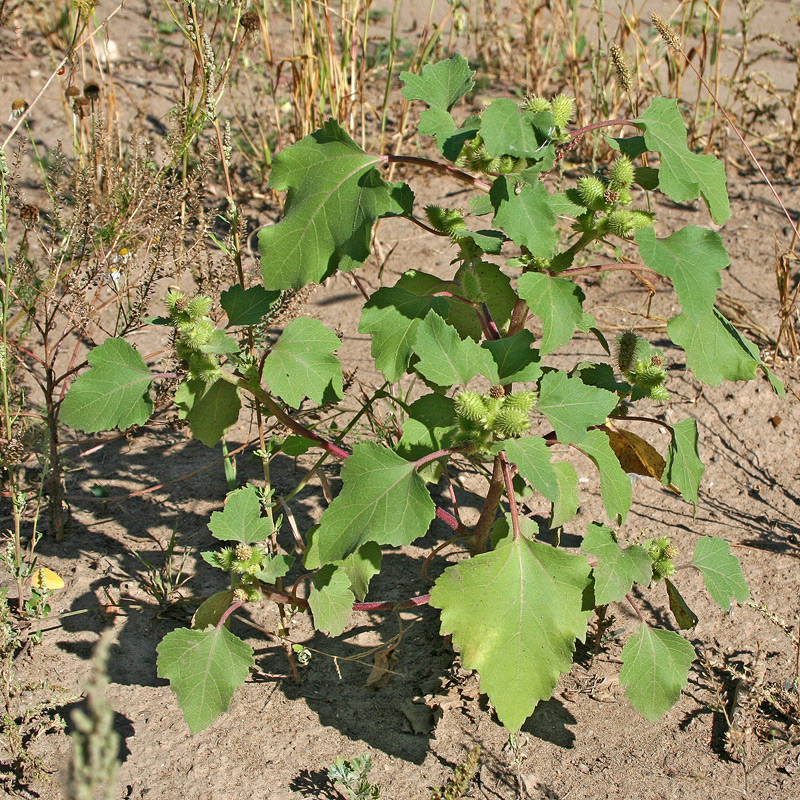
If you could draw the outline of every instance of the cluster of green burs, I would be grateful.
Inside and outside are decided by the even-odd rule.
[[[260,581],[270,582],[267,576],[260,576],[270,558],[265,545],[261,543],[251,546],[240,542],[235,548],[227,547],[217,552],[203,553],[204,559],[209,563],[231,574],[232,583],[234,590],[234,598],[242,602],[256,602],[261,599]]]
[[[494,386],[487,395],[468,390],[463,392],[455,397],[455,408],[458,424],[457,443],[473,452],[488,452],[493,442],[499,439],[517,438],[525,434],[530,428],[530,416],[538,396],[536,392],[531,390],[523,390],[507,394],[502,386]]]
[[[675,557],[678,555],[678,549],[672,544],[668,536],[662,536],[650,540],[644,545],[647,552],[652,561],[652,572],[654,580],[662,580],[671,576],[675,573],[676,569],[674,562]]]
[[[518,173],[539,162],[525,158],[506,155],[494,158],[488,151],[481,135],[477,134],[466,142],[456,163],[472,171],[484,174],[509,174]],[[566,126],[573,114],[575,102],[573,98],[563,95],[559,95],[549,100],[539,96],[529,96],[521,104],[522,109],[535,115],[549,113],[552,117],[552,125],[549,135],[552,141],[559,142],[568,141],[569,137],[565,130]]]
[[[663,404],[669,400],[669,395],[664,385],[667,378],[662,351],[651,346],[647,340],[638,336],[632,331],[626,331],[617,338],[617,359],[620,372],[633,387],[631,399],[636,400],[645,397]]]
[[[190,299],[177,289],[172,288],[168,292],[164,301],[168,309],[171,322],[177,333],[177,340],[175,344],[177,356],[187,364],[189,378],[198,378],[209,384],[214,382],[219,376],[219,363],[217,358],[210,350],[209,346],[217,331],[214,321],[208,315],[212,306],[212,299],[201,294]]]

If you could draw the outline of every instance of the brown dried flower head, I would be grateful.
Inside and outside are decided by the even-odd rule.
[[[67,100],[69,102],[80,95],[80,91],[75,85],[70,85],[65,91],[65,97]]]
[[[9,118],[9,122],[19,119],[26,111],[28,107],[27,101],[22,98],[17,98],[12,101],[11,108],[11,114]]]
[[[490,388],[489,394],[492,398],[497,399],[502,398],[505,394],[505,388],[499,385],[495,385]]]
[[[253,11],[249,11],[242,15],[240,23],[246,33],[251,33],[257,31],[260,26],[259,18],[257,13]]]
[[[101,93],[101,89],[99,85],[95,82],[91,81],[92,82],[87,82],[84,86],[84,95],[92,102],[96,102],[99,98]]]
[[[88,98],[81,96],[73,99],[73,110],[76,115],[82,118],[86,116],[90,109],[91,104]]]
[[[20,209],[21,218],[26,230],[32,229],[39,219],[39,210],[35,205],[27,204]]]

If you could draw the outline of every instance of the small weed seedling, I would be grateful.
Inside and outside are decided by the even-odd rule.
[[[640,620],[622,650],[621,682],[632,705],[648,719],[661,717],[679,698],[697,653],[685,636],[646,620],[632,592],[662,592],[682,630],[697,622],[676,586],[681,565],[699,570],[712,597],[724,609],[750,596],[738,562],[723,539],[700,536],[690,558],[681,559],[667,532],[636,544],[623,529],[633,499],[628,471],[645,471],[695,505],[702,475],[696,422],[688,416],[668,425],[651,413],[671,400],[665,356],[633,327],[610,345],[583,303],[582,278],[615,269],[633,272],[647,288],[657,279],[672,282],[680,309],[667,323],[667,337],[685,353],[685,368],[704,384],[753,379],[760,369],[778,393],[783,387],[762,362],[758,350],[714,309],[714,300],[729,259],[720,234],[695,224],[657,238],[651,192],[684,203],[701,197],[716,225],[730,217],[723,164],[689,149],[677,101],[658,97],[637,117],[569,129],[574,102],[567,96],[494,99],[482,113],[457,121],[451,109],[475,85],[466,59],[457,56],[402,76],[405,100],[424,102],[418,132],[433,138],[442,159],[365,152],[335,120],[274,156],[270,189],[286,193],[283,220],[259,232],[263,285],[232,284],[219,298],[169,291],[162,324],[184,368],[174,402],[198,439],[212,447],[238,419],[245,401],[291,433],[261,446],[265,485],[235,489],[207,526],[224,547],[201,556],[231,576],[231,588],[204,601],[190,628],[171,631],[158,646],[158,674],[171,682],[191,731],[201,731],[222,713],[254,664],[252,648],[229,630],[228,620],[239,608],[263,601],[310,611],[317,630],[342,634],[354,609],[371,611],[431,603],[467,668],[476,670],[501,722],[514,733],[571,667],[576,640],[584,641],[593,610],[626,601]],[[405,414],[399,439],[347,443],[350,426],[333,442],[311,427],[303,403],[330,406],[343,398],[345,382],[335,333],[313,318],[294,318],[271,345],[256,348],[252,331],[286,294],[321,282],[338,271],[354,272],[368,260],[376,220],[401,217],[452,247],[452,269],[445,277],[414,269],[366,298],[358,331],[371,337],[375,365],[385,378],[384,388],[364,400],[364,414],[380,394]],[[161,379],[127,340],[117,336],[95,347],[60,407],[62,422],[88,432],[145,423],[153,410],[152,386]],[[382,547],[406,547],[424,536],[437,518],[466,543],[472,557],[449,565],[427,593],[401,603],[365,602],[371,578],[381,570]],[[284,550],[268,470],[271,454],[296,455],[313,448],[342,461],[342,489],[310,530],[301,531],[282,498],[292,537]],[[520,510],[520,498],[534,493],[550,506],[550,528],[556,531],[575,517],[580,499],[578,475],[566,455],[587,458],[599,472],[605,520],[589,524],[579,553],[538,541],[536,524]],[[418,207],[411,186],[382,176],[394,163],[437,172],[475,192],[466,208]],[[429,485],[466,467],[487,478],[481,515],[471,528],[433,501]],[[608,169],[585,172],[567,191],[558,191],[558,165],[581,136],[600,128],[631,134],[605,140],[616,152]],[[550,358],[579,334],[595,336],[606,355],[565,368]],[[634,419],[669,429],[670,441],[664,457],[625,425]],[[409,373],[426,389],[410,403],[402,384]],[[282,584],[298,553],[303,561],[295,587]],[[214,320],[216,301],[228,317],[223,329]],[[607,244],[617,256],[596,260]],[[303,579],[311,582],[307,597],[298,591]]]
[[[372,767],[371,756],[367,753],[349,761],[340,756],[336,760],[328,770],[328,776],[346,800],[378,800],[380,796],[380,786],[369,782],[369,774]]]

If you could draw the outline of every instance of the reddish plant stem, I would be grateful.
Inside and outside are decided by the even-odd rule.
[[[491,189],[491,185],[466,172],[446,164],[429,159],[420,157],[387,154],[379,157],[386,164],[401,163],[411,164],[424,167],[448,174],[460,180],[488,193]]]
[[[320,436],[292,418],[260,387],[255,387],[243,379],[222,369],[219,377],[252,394],[274,416],[284,425],[299,435],[314,441],[325,451],[342,460],[352,455],[342,448]],[[461,532],[464,528],[453,515],[443,509],[437,507],[436,516],[454,530]]]
[[[494,460],[492,475],[480,517],[473,530],[469,543],[470,555],[476,555],[486,552],[492,527],[502,495],[504,484],[502,463],[498,454]]]
[[[505,452],[501,451],[498,455],[500,459],[503,472],[504,481],[507,495],[508,495],[512,526],[513,538],[515,542],[519,540],[521,533],[519,518],[519,512],[514,492],[513,483],[513,478],[510,464],[507,459]]]
[[[573,276],[585,274],[594,274],[607,271],[617,271],[621,270],[635,272],[645,271],[655,274],[660,274],[651,268],[643,264],[614,263],[612,264],[599,265],[571,268],[558,272],[550,273],[556,276]]]
[[[221,617],[216,626],[217,631],[222,627],[233,612],[245,604],[243,601],[236,600],[226,610]]]
[[[639,619],[643,623],[645,623],[645,620],[630,593],[625,596],[631,606]]]
[[[602,121],[593,123],[583,127],[572,130],[569,134],[571,138],[578,138],[593,130],[600,129],[604,127],[608,127],[628,125],[638,125],[637,120],[626,118],[622,118],[618,119]]]
[[[425,465],[442,457],[451,455],[456,452],[458,452],[458,448],[446,448],[432,453],[422,457],[415,462],[415,469],[418,469]]]

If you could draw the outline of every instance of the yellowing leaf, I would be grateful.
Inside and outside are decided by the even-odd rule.
[[[47,568],[39,568],[32,573],[31,578],[31,583],[33,587],[39,591],[47,590],[52,591],[64,588],[65,584],[62,578],[55,572]]]
[[[631,431],[606,426],[604,430],[609,439],[611,447],[618,459],[623,470],[627,473],[632,473],[654,478],[660,481],[665,467],[665,460],[647,441]]]

